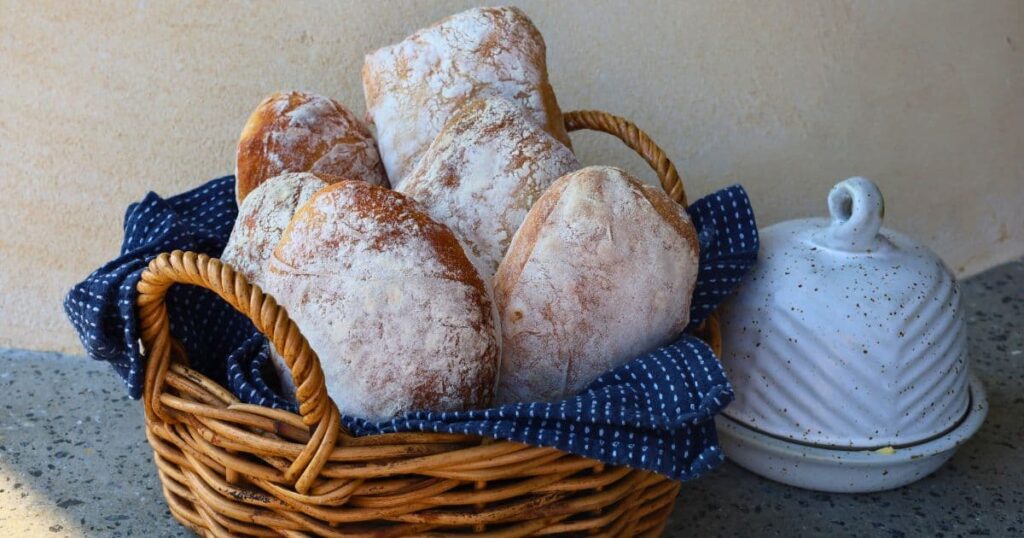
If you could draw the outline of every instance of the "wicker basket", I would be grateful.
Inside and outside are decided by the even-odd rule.
[[[179,521],[204,536],[386,536],[475,534],[500,537],[555,534],[617,536],[653,536],[660,535],[681,485],[653,472],[614,466],[556,450],[466,435],[410,433],[352,437],[343,429],[337,407],[327,394],[319,361],[283,308],[227,265],[205,255],[177,251],[154,258],[139,283],[138,310],[147,360],[144,394],[147,435],[171,513]],[[254,322],[289,364],[297,388],[300,414],[241,403],[230,391],[188,367],[183,347],[170,335],[165,295],[173,284],[190,284],[210,289]],[[686,204],[683,186],[675,167],[649,137],[630,122],[603,112],[581,111],[564,115],[568,131],[591,129],[613,134],[641,155],[655,170],[665,191],[678,203]],[[719,352],[721,335],[713,317],[700,333]]]

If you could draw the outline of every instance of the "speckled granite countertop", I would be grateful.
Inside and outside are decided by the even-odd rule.
[[[986,385],[991,409],[984,427],[943,468],[918,483],[889,492],[859,495],[826,494],[804,491],[767,481],[729,463],[700,481],[685,485],[665,535],[675,536],[946,536],[1024,536],[1024,263],[1017,262],[997,268],[962,283],[969,324],[969,345],[973,367]],[[170,516],[164,504],[143,431],[142,405],[125,397],[122,385],[105,365],[61,354],[0,350],[0,536],[189,536]]]

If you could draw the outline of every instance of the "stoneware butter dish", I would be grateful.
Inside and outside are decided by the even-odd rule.
[[[742,466],[774,480],[814,490],[838,492],[878,491],[903,486],[937,469],[981,424],[988,409],[982,384],[969,376],[965,326],[957,284],[951,272],[933,252],[901,233],[882,227],[885,203],[877,186],[865,178],[851,178],[837,184],[827,197],[831,219],[817,218],[786,221],[761,230],[761,258],[742,290],[723,305],[723,361],[737,398],[717,421],[725,455]]]

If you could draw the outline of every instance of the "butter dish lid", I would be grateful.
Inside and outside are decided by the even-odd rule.
[[[838,183],[828,195],[829,219],[815,218],[786,221],[761,230],[761,257],[745,285],[722,306],[723,361],[737,398],[724,413],[739,423],[771,435],[808,444],[846,448],[869,448],[912,445],[947,433],[964,417],[969,405],[965,326],[957,283],[951,272],[933,252],[905,235],[883,227],[884,201],[877,185],[859,176]]]

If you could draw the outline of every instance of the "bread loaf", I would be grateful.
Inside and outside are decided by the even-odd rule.
[[[320,189],[329,184],[313,173],[285,173],[261,184],[249,194],[241,204],[236,220],[227,244],[221,256],[222,260],[244,275],[250,283],[263,286],[265,266],[283,233],[297,210]]]
[[[297,212],[269,261],[265,287],[287,310],[320,358],[328,391],[343,412],[373,420],[385,420],[412,410],[450,411],[488,406],[493,401],[499,357],[499,343],[493,306],[485,286],[452,231],[429,218],[414,201],[401,194],[363,182],[343,181],[321,190]]]
[[[247,121],[239,140],[236,161],[236,193],[239,203],[254,189],[263,182],[284,172],[312,172],[336,179],[359,179],[375,185],[387,185],[387,180],[374,139],[368,129],[359,119],[337,102],[323,96],[295,91],[273,94],[262,101]]]
[[[392,185],[398,187],[455,110],[471,97],[503,97],[514,100],[524,107],[529,117],[566,146],[570,144],[556,99],[547,75],[545,43],[541,35],[525,14],[516,7],[476,8],[449,17],[412,35],[400,43],[377,50],[366,57],[363,72],[363,81],[368,113],[376,127],[381,154]]]
[[[578,168],[579,164],[571,150],[526,117],[523,109],[513,102],[500,98],[470,100],[452,116],[399,189],[422,204],[430,216],[452,228],[476,258],[482,278],[490,282],[513,236],[538,198],[559,177]]]
[[[555,400],[578,393],[599,375],[675,337],[688,324],[690,303],[698,269],[698,245],[695,231],[685,210],[661,192],[614,167],[588,167],[558,179],[533,207],[515,236],[494,280],[495,294],[503,332],[503,349],[498,401],[502,403],[520,401]]]

